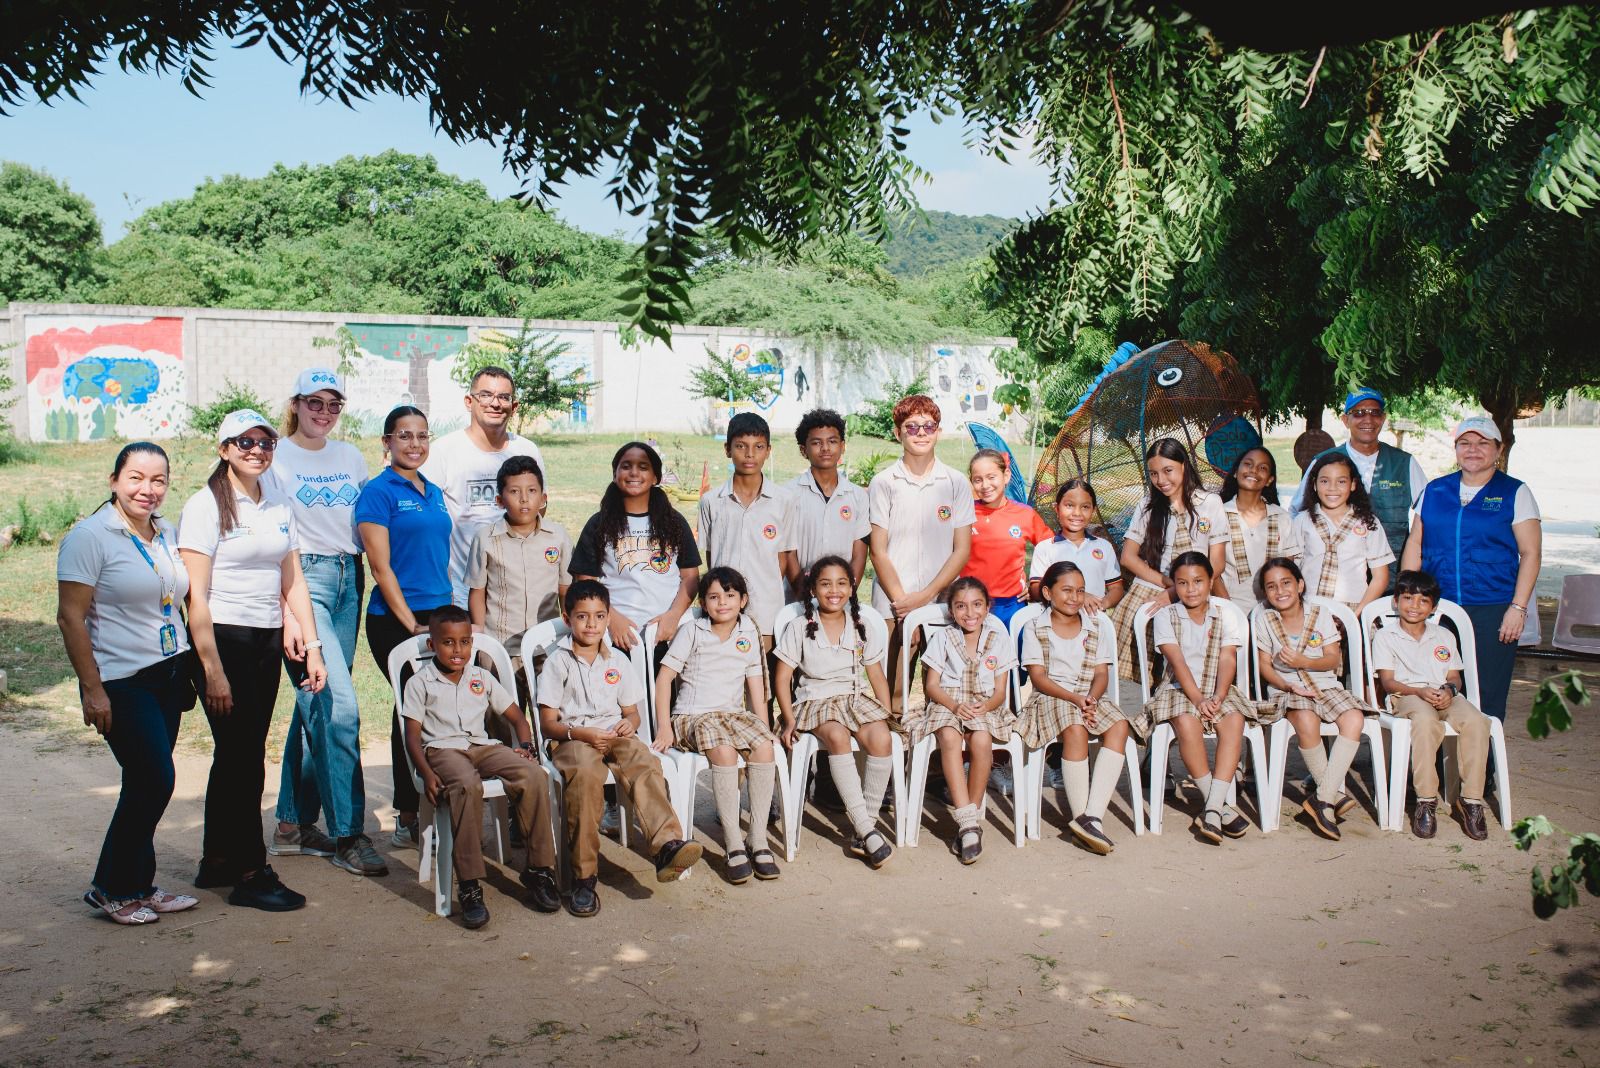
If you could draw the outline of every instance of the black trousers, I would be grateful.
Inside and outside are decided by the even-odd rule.
[[[214,631],[219,658],[234,699],[231,712],[221,715],[205,709],[213,738],[213,758],[206,795],[202,855],[206,863],[242,873],[260,870],[266,863],[261,803],[264,790],[265,746],[282,673],[282,629],[215,624]]]
[[[394,806],[401,813],[415,815],[420,808],[420,797],[408,771],[403,728],[396,708],[391,708],[391,756],[394,787]],[[388,658],[396,647],[413,636],[399,624],[393,615],[368,613],[365,622],[366,637],[370,652],[381,673],[388,677]],[[433,608],[419,610],[413,609],[413,614],[419,624],[426,624]]]

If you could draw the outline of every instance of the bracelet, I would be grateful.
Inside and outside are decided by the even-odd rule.
[[[324,644],[321,639],[313,639],[304,643],[304,645],[306,650],[321,649]]]
[[[1528,610],[1526,606],[1520,604],[1512,603],[1509,607],[1517,610],[1521,612],[1525,615],[1527,614]]]

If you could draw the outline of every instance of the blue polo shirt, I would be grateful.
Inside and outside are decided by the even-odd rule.
[[[356,503],[354,519],[357,524],[370,523],[388,528],[391,565],[407,605],[414,612],[451,604],[452,588],[449,576],[450,543],[452,524],[442,490],[435,484],[424,479],[424,492],[387,466],[364,486]],[[367,611],[371,614],[389,615],[381,590],[374,586]]]

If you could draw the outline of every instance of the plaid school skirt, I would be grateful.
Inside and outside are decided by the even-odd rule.
[[[1062,732],[1071,726],[1083,726],[1091,735],[1098,736],[1115,723],[1127,719],[1120,709],[1108,699],[1102,697],[1095,705],[1095,722],[1093,726],[1089,724],[1082,709],[1074,703],[1044,693],[1034,693],[1025,705],[1018,721],[1018,729],[1026,745],[1033,749],[1041,748],[1057,740]]]
[[[973,719],[963,719],[945,707],[928,700],[920,711],[903,716],[903,728],[913,744],[933,734],[942,727],[952,727],[964,733],[986,731],[992,735],[994,741],[1002,744],[1010,740],[1017,723],[1015,714],[1000,708]]]
[[[854,733],[866,724],[889,720],[889,712],[874,698],[868,694],[856,693],[802,702],[796,705],[794,711],[796,728],[800,731],[812,731],[823,724],[836,721]]]
[[[1173,719],[1180,715],[1190,715],[1200,718],[1198,709],[1192,704],[1179,687],[1163,684],[1131,722],[1132,730],[1141,740],[1148,739],[1155,726]],[[1248,723],[1264,724],[1276,720],[1279,714],[1270,704],[1262,708],[1247,699],[1237,686],[1230,686],[1224,699],[1217,719],[1237,711]]]
[[[1374,710],[1367,708],[1357,697],[1341,686],[1320,687],[1320,698],[1309,698],[1290,692],[1281,692],[1264,704],[1272,710],[1271,719],[1278,719],[1291,710],[1314,712],[1323,723],[1333,723],[1345,713],[1354,710],[1366,715],[1375,714]]]
[[[1111,617],[1115,630],[1118,653],[1117,671],[1120,678],[1135,681],[1139,679],[1138,652],[1134,624],[1139,609],[1151,600],[1165,595],[1165,590],[1154,588],[1140,581],[1135,581],[1111,611]]]
[[[717,746],[727,746],[739,751],[748,751],[764,743],[776,744],[776,738],[767,727],[753,716],[744,712],[719,712],[672,715],[671,723],[677,747],[686,751],[704,753]]]

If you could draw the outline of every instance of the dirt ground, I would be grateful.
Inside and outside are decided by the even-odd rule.
[[[113,927],[80,904],[119,781],[111,755],[93,739],[17,726],[0,733],[0,805],[13,816],[0,867],[12,895],[0,936],[0,1064],[592,1064],[759,1064],[1420,1065],[1600,1065],[1600,901],[1541,922],[1529,911],[1528,858],[1501,833],[1474,844],[1449,822],[1432,842],[1377,831],[1366,813],[1351,816],[1342,843],[1325,843],[1286,813],[1282,830],[1215,849],[1196,842],[1180,809],[1169,808],[1165,835],[1134,838],[1119,799],[1107,824],[1119,848],[1101,860],[1064,841],[1049,798],[1043,840],[1016,851],[1009,843],[1009,803],[992,801],[984,858],[966,870],[946,851],[947,816],[877,874],[845,856],[833,813],[809,809],[801,851],[777,883],[730,886],[721,878],[714,812],[703,802],[697,820],[711,863],[685,882],[658,888],[647,858],[609,842],[604,848],[601,915],[593,920],[535,914],[518,902],[509,872],[491,877],[492,924],[477,933],[431,914],[431,890],[415,881],[416,852],[392,851],[388,878],[358,880],[315,858],[279,858],[278,872],[312,900],[303,912],[274,916],[228,907],[219,893],[200,890],[201,907],[142,929]],[[1533,665],[1514,689],[1511,746],[1516,809],[1577,830],[1600,827],[1600,744],[1586,715],[1574,733],[1533,743],[1522,725],[1541,666]],[[158,835],[160,881],[183,890],[196,866],[206,758],[180,753],[178,792]],[[386,830],[391,824],[386,749],[366,753],[369,795]]]

